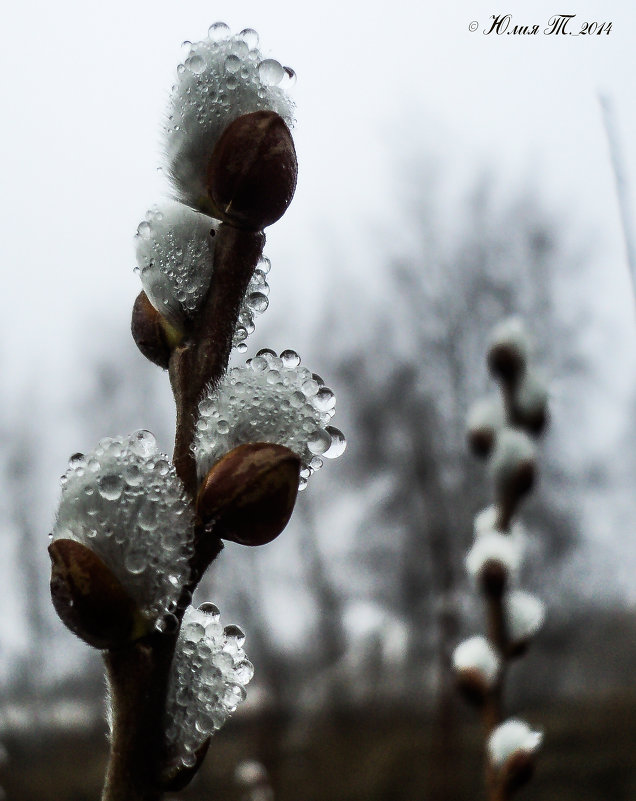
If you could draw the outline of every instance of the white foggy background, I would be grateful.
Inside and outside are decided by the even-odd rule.
[[[599,457],[613,468],[613,486],[585,505],[580,548],[570,570],[573,585],[586,575],[585,592],[636,604],[636,505],[632,500],[635,475],[626,473],[625,434],[632,410],[636,353],[634,306],[608,149],[597,96],[600,89],[611,97],[634,210],[636,206],[636,113],[634,95],[636,10],[631,2],[518,2],[505,9],[486,2],[452,2],[442,8],[426,2],[231,2],[111,2],[107,4],[27,2],[14,6],[4,20],[0,58],[3,80],[1,258],[4,301],[0,319],[2,384],[0,399],[4,436],[21,407],[38,452],[38,483],[25,491],[41,522],[41,548],[44,553],[58,495],[58,479],[71,452],[93,448],[98,437],[145,428],[165,432],[170,389],[129,418],[126,431],[103,430],[96,419],[90,435],[76,433],[71,408],[93,379],[85,368],[87,356],[124,347],[132,303],[139,290],[131,239],[146,210],[170,189],[157,168],[161,163],[160,125],[183,41],[204,38],[212,21],[225,20],[234,32],[250,26],[259,31],[261,51],[296,70],[298,189],[289,213],[267,233],[266,255],[272,260],[270,306],[248,341],[248,356],[260,347],[297,348],[307,365],[321,373],[321,348],[337,349],[327,329],[315,334],[332,301],[355,283],[357,311],[384,292],[380,263],[407,248],[413,234],[403,223],[401,197],[408,193],[408,160],[421,153],[444,170],[441,216],[447,236],[453,237],[453,209],[480,173],[491,173],[502,208],[519,187],[528,186],[562,224],[574,246],[589,252],[590,270],[570,288],[573,307],[582,297],[595,298],[583,337],[596,370],[583,397],[552,375],[554,426],[570,421],[566,449],[577,465]],[[28,646],[23,587],[17,586],[14,545],[5,533],[0,571],[4,612],[0,620],[0,670]],[[512,24],[539,24],[541,31],[555,12],[576,13],[570,31],[584,21],[613,22],[609,36],[483,36],[492,13],[512,13]],[[311,479],[309,492],[331,472],[346,486],[346,456]],[[301,615],[284,622],[291,638],[303,636]],[[357,513],[349,507],[337,524],[338,534]],[[172,442],[165,434],[159,444],[169,452]],[[152,369],[139,357],[139,374]],[[345,428],[342,408],[333,421]],[[274,607],[284,616],[284,598]]]

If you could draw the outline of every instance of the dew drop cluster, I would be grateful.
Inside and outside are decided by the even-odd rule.
[[[167,718],[170,722],[166,731],[167,745],[172,758],[179,759],[185,767],[193,767],[197,760],[196,752],[210,736],[223,725],[227,718],[246,697],[245,685],[251,680],[254,670],[243,649],[245,635],[237,625],[221,626],[219,609],[213,603],[204,603],[197,609],[189,606],[184,616],[175,652],[167,704]]]
[[[62,494],[52,535],[52,539],[72,539],[90,548],[110,569],[149,618],[154,620],[172,610],[189,575],[188,561],[193,549],[193,512],[183,486],[168,458],[158,450],[156,440],[150,432],[141,430],[128,436],[102,439],[91,453],[72,455],[67,471],[62,477]]]
[[[304,489],[311,474],[322,466],[324,458],[332,459],[342,455],[346,445],[343,433],[329,424],[335,412],[336,398],[320,377],[301,365],[298,353],[287,349],[277,356],[274,351],[263,349],[243,366],[231,369],[216,390],[206,390],[200,404],[194,446],[199,474],[203,477],[223,455],[239,445],[250,442],[268,442],[286,446],[297,454],[302,462],[299,488]]]
[[[173,87],[165,129],[165,144],[168,172],[180,198],[194,207],[206,211],[207,193],[204,184],[211,150],[225,128],[239,116],[261,110],[270,110],[279,114],[290,128],[293,122],[293,103],[286,92],[296,79],[293,70],[270,58],[264,58],[258,47],[258,34],[252,29],[246,29],[233,36],[225,23],[219,22],[210,27],[207,39],[194,43],[184,42],[184,59],[177,69],[177,81]]]
[[[217,221],[178,202],[166,201],[147,212],[144,220],[139,224],[135,238],[137,264],[144,290],[153,306],[167,319],[178,325],[198,312],[208,291],[214,272],[215,235],[219,225]],[[246,350],[245,340],[254,329],[255,317],[265,311],[268,305],[269,287],[266,276],[270,268],[270,261],[262,255],[250,281],[240,310],[232,344],[240,350]]]
[[[136,256],[142,284],[145,292],[153,306],[168,319],[178,322],[193,315],[200,306],[209,287],[213,269],[214,236],[218,226],[217,222],[177,202],[166,202],[148,211],[143,221],[139,224],[135,238]]]

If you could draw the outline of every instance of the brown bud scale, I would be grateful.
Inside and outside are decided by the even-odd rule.
[[[203,521],[215,521],[215,531],[220,537],[245,545],[261,545],[270,542],[280,534],[290,519],[297,495],[300,469],[300,458],[288,448],[270,443],[247,443],[232,450],[214,465],[204,480],[200,488],[197,501],[197,512]]]
[[[52,542],[48,550],[52,562],[51,593],[53,604],[60,618],[71,631],[90,645],[103,650],[118,647],[144,634],[148,624],[123,586],[99,557],[89,548],[76,541],[68,539],[59,539]]]
[[[271,111],[257,111],[238,118],[226,128],[213,150],[208,169],[208,193],[221,218],[231,225],[253,231],[258,231],[278,220],[288,207],[294,195],[297,178],[297,160],[291,133],[281,116]]]
[[[182,339],[182,333],[164,319],[151,303],[143,290],[137,297],[133,306],[131,325],[131,332],[134,340],[141,353],[149,360],[164,369],[168,368],[171,352]]]

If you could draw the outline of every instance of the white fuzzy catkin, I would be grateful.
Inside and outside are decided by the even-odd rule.
[[[177,326],[197,313],[205,297],[214,273],[215,236],[219,222],[176,201],[164,201],[148,211],[144,220],[139,224],[135,238],[136,258],[143,288],[151,303],[164,317]],[[269,286],[266,277],[270,267],[269,259],[263,256],[255,269],[244,296],[233,338],[233,345],[240,350],[245,350],[244,341],[254,330],[254,317],[265,311],[268,305]]]
[[[492,530],[488,532],[482,531],[478,536],[466,557],[466,567],[471,578],[477,580],[488,563],[496,563],[502,566],[506,572],[509,581],[516,579],[523,559],[523,539],[519,536],[513,536]]]
[[[545,604],[537,597],[527,592],[520,590],[514,590],[506,595],[504,602],[504,607],[508,637],[512,643],[523,643],[533,638],[540,629],[545,619]]]
[[[531,754],[535,753],[541,745],[543,734],[533,730],[522,720],[511,718],[500,725],[493,731],[488,740],[487,747],[490,761],[497,768],[501,768],[513,754],[520,752]]]
[[[193,315],[200,305],[208,289],[213,271],[214,235],[218,227],[218,222],[175,201],[165,201],[147,212],[145,219],[139,224],[135,238],[136,258],[144,291],[155,308],[168,319],[177,322]]]
[[[52,535],[53,539],[72,539],[91,549],[106,565],[126,589],[148,619],[155,620],[172,610],[189,575],[188,561],[193,548],[193,511],[181,481],[166,456],[158,451],[154,436],[149,431],[138,431],[129,436],[102,439],[92,452],[73,456],[62,479],[62,494]]]
[[[189,606],[184,616],[175,651],[167,702],[167,718],[169,722],[166,733],[168,751],[172,759],[177,759],[186,767],[193,767],[197,760],[196,752],[210,736],[223,725],[227,718],[246,697],[245,686],[252,678],[254,670],[243,649],[245,637],[240,628],[234,625],[221,627],[219,610],[214,604],[204,603],[197,609]]]
[[[498,396],[493,396],[476,401],[470,408],[466,420],[466,427],[469,432],[484,429],[490,429],[495,432],[504,426],[505,421],[504,412],[501,400]]]
[[[525,328],[523,320],[517,316],[513,316],[504,320],[493,329],[490,335],[490,340],[489,347],[506,347],[512,349],[525,365],[530,353],[530,341]]]
[[[292,83],[294,72],[273,59],[264,58],[258,47],[258,34],[250,28],[232,36],[228,26],[223,23],[215,23],[209,30],[208,39],[189,45],[187,56],[177,70],[177,81],[173,87],[165,129],[165,147],[167,170],[179,200],[205,213],[214,213],[209,203],[206,185],[207,170],[213,148],[227,126],[241,115],[263,110],[277,112],[291,128],[293,121],[293,104],[284,86]]]
[[[200,402],[194,448],[199,476],[203,478],[223,455],[239,445],[250,442],[267,442],[287,446],[301,458],[300,489],[304,488],[310,475],[322,466],[324,458],[337,458],[346,449],[343,433],[328,424],[335,412],[336,399],[332,390],[325,386],[321,378],[300,365],[300,358],[295,351],[285,350],[278,356],[272,351],[264,349],[242,367],[232,368],[215,390],[208,389]]]
[[[519,412],[527,416],[537,416],[544,412],[547,406],[548,400],[548,390],[546,381],[533,371],[527,370],[517,388],[515,394],[515,404]]]
[[[452,656],[453,667],[456,672],[471,670],[477,671],[482,677],[486,686],[491,687],[494,683],[499,673],[501,666],[501,661],[496,651],[484,636],[476,635],[460,643],[455,649]]]
[[[496,486],[503,487],[515,476],[522,464],[534,461],[536,453],[536,448],[529,436],[518,428],[506,427],[498,432],[494,449],[489,462],[489,470]]]
[[[479,537],[481,534],[489,532],[496,529],[496,524],[498,516],[498,508],[494,505],[490,505],[477,513],[474,519],[474,525],[473,529],[475,538]]]

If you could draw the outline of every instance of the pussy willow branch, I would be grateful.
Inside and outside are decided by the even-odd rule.
[[[185,340],[173,353],[170,360],[169,373],[176,404],[175,468],[191,498],[195,501],[198,488],[196,466],[192,447],[196,424],[198,402],[206,385],[216,386],[226,372],[239,312],[248,285],[262,252],[265,240],[263,232],[247,232],[221,223],[216,235],[213,279],[202,308],[188,331]],[[164,768],[164,718],[171,666],[178,634],[178,630],[157,633],[117,650],[106,651],[104,655],[112,697],[113,725],[110,755],[102,801],[158,801],[165,795],[160,780]],[[206,537],[197,523],[194,555],[191,562],[191,579],[184,591],[177,615],[180,623],[186,605],[183,601],[193,591],[210,561],[220,551],[220,541],[215,537]]]
[[[501,723],[503,719],[503,696],[508,660],[506,653],[507,636],[503,603],[503,593],[486,597],[486,612],[488,637],[493,646],[497,649],[501,660],[501,669],[495,684],[491,687],[484,700],[482,712],[482,718],[486,742],[492,733]],[[489,801],[505,801],[506,796],[500,794],[504,791],[501,783],[497,781],[496,772],[493,768],[486,753],[485,762],[485,775]]]
[[[484,700],[482,711],[482,718],[486,743],[492,732],[503,722],[503,698],[509,661],[508,648],[508,636],[504,604],[505,586],[500,593],[484,593],[488,639],[498,652],[501,662],[501,668],[495,684],[489,690]],[[486,751],[485,758],[485,775],[488,801],[507,801],[510,795],[506,785],[500,781]],[[510,536],[510,528],[519,500],[508,498],[500,499],[497,510],[496,529]],[[511,424],[514,412],[513,402],[514,392],[511,384],[505,383],[501,388],[507,424]]]
[[[192,446],[196,423],[198,401],[207,384],[216,385],[226,372],[232,345],[232,340],[242,302],[248,285],[263,250],[265,235],[261,232],[248,232],[221,223],[215,238],[213,280],[202,308],[184,341],[172,354],[169,366],[169,374],[175,400],[177,416],[174,454],[173,459],[177,473],[191,496],[196,498],[197,486],[196,466]]]

